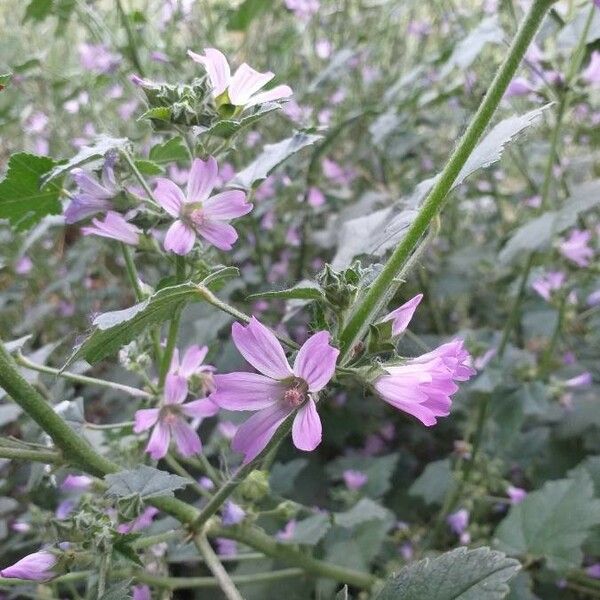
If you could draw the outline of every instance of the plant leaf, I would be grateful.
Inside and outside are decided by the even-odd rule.
[[[500,600],[506,597],[509,591],[507,583],[520,568],[518,561],[506,557],[503,553],[494,551],[484,547],[471,550],[461,547],[434,558],[412,563],[402,569],[399,573],[388,580],[375,600]]]
[[[320,513],[311,516],[296,523],[293,535],[290,539],[280,540],[283,543],[311,545],[316,545],[327,533],[331,526],[330,517],[324,513]]]
[[[47,183],[40,185],[42,176],[49,172],[56,164],[51,158],[24,153],[17,153],[10,157],[6,176],[0,183],[0,219],[8,219],[15,230],[20,231],[26,230],[34,225],[47,215],[53,215],[62,213],[62,208],[59,198],[62,187],[61,182]]]
[[[275,290],[255,293],[248,296],[247,299],[250,300],[259,298],[276,299],[288,299],[311,300],[323,300],[325,296],[321,287],[316,284],[309,281],[304,281],[291,288],[280,290]]]
[[[108,486],[106,493],[108,495],[123,498],[138,496],[143,499],[152,497],[163,496],[173,496],[175,491],[188,485],[188,479],[145,465],[141,465],[135,469],[121,471],[117,473],[106,475],[104,478]]]
[[[153,162],[159,164],[180,161],[189,161],[189,154],[184,141],[181,136],[177,136],[165,142],[153,146],[149,153],[149,159]]]

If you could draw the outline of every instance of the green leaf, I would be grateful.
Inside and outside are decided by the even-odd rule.
[[[162,167],[155,163],[149,160],[138,159],[134,161],[134,162],[139,171],[144,175],[152,176],[159,175],[163,173]]]
[[[95,331],[77,347],[65,366],[72,363],[75,359],[83,358],[89,362],[94,363],[115,352],[141,334],[147,327],[168,320],[174,312],[184,306],[189,301],[202,299],[193,283],[185,283],[176,286],[166,287],[158,291],[147,299],[127,309],[104,313],[96,317],[93,323]]]
[[[427,505],[435,504],[441,505],[449,492],[455,485],[451,467],[451,463],[449,458],[429,463],[425,468],[423,472],[415,481],[409,489],[409,495],[421,497]]]
[[[508,558],[503,554],[484,547],[471,550],[463,547],[451,551],[432,559],[427,558],[404,567],[399,573],[388,580],[375,600],[501,600],[510,592],[507,583],[520,568],[518,561]]]
[[[246,31],[251,22],[257,17],[268,10],[266,9],[272,10],[272,0],[244,0],[240,6],[232,13],[227,22],[227,29],[235,31]]]
[[[102,159],[108,152],[121,150],[127,147],[129,140],[125,138],[113,138],[102,134],[96,137],[92,145],[82,147],[76,155],[66,162],[55,167],[45,179],[44,182],[46,183],[60,176],[65,174],[72,169],[94,160]]]
[[[362,494],[375,498],[383,496],[391,487],[391,479],[399,459],[399,454],[390,454],[378,457],[358,456],[353,456],[341,457],[332,462],[327,468],[328,475],[332,478],[337,479],[341,479],[345,470],[355,470],[367,474],[367,482],[361,489]]]
[[[108,486],[106,493],[107,495],[122,498],[129,498],[134,496],[138,496],[143,499],[160,496],[174,496],[174,491],[185,487],[189,483],[187,479],[146,465],[143,465],[134,469],[121,471],[117,473],[106,475],[104,478]]]
[[[237,120],[230,119],[220,120],[208,127],[194,126],[192,130],[195,136],[209,135],[226,139],[231,137],[259,120],[266,115],[281,108],[281,104],[276,102],[267,102],[255,108],[253,113],[245,115],[241,119]]]
[[[525,253],[542,250],[549,247],[552,241],[557,235],[574,226],[577,222],[579,215],[597,206],[600,202],[600,180],[596,179],[585,183],[572,189],[570,197],[566,200],[561,209],[557,211],[549,211],[529,221],[515,230],[499,254],[500,263],[506,265],[519,258]]]
[[[259,298],[276,299],[288,299],[311,300],[324,300],[325,297],[322,288],[318,285],[309,281],[304,281],[291,288],[280,290],[275,290],[255,293],[248,296],[247,299],[250,300]]]
[[[519,504],[512,506],[509,513],[496,529],[495,536],[496,545],[503,551],[516,556],[528,556],[546,559],[550,568],[557,570],[580,566],[582,559],[581,546],[593,526],[600,523],[600,500],[594,499],[594,490],[592,481],[587,473],[582,473],[575,478],[547,482],[542,489],[531,493]]]
[[[595,496],[600,497],[600,456],[589,456],[568,473],[569,478],[574,478],[579,476],[583,473],[587,473],[591,479],[594,487]]]
[[[24,153],[12,154],[9,160],[6,176],[0,183],[0,219],[8,219],[12,226],[18,231],[26,230],[34,225],[47,215],[59,214],[63,211],[59,198],[62,187],[61,182],[40,185],[42,176],[49,172],[56,164],[51,158]]]
[[[172,113],[172,109],[169,107],[160,106],[151,108],[144,112],[137,120],[140,121],[146,119],[163,121],[167,122],[171,122]]]
[[[266,145],[262,153],[247,167],[236,175],[229,185],[247,190],[251,189],[254,185],[263,180],[279,165],[290,157],[306,147],[313,144],[322,139],[322,135],[311,134],[300,132],[296,132],[293,136],[275,144]]]
[[[131,591],[131,587],[132,583],[131,578],[114,584],[109,587],[104,594],[97,599],[100,600],[128,600],[132,598]]]
[[[8,86],[12,79],[13,75],[11,72],[7,73],[0,74],[0,91],[1,91],[6,87]]]
[[[331,522],[329,516],[324,513],[319,513],[297,522],[294,531],[293,535],[290,539],[282,540],[282,543],[312,545],[316,545],[327,533],[331,526]]]
[[[149,153],[149,159],[154,162],[160,164],[181,161],[189,161],[189,154],[183,138],[179,136],[177,136],[163,143],[153,146]]]
[[[52,12],[53,4],[53,0],[31,0],[26,9],[23,21],[24,23],[30,20],[38,22],[46,19]]]
[[[297,458],[285,463],[276,463],[271,470],[270,477],[270,487],[274,493],[285,496],[293,491],[295,482],[301,471],[308,465],[308,461],[303,458]]]
[[[353,528],[363,523],[375,520],[380,521],[385,521],[391,524],[394,520],[394,516],[390,511],[371,499],[367,498],[363,498],[348,511],[340,513],[335,513],[334,520],[336,525],[347,528]]]

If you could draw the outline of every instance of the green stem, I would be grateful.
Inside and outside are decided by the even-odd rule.
[[[123,392],[135,397],[148,398],[152,395],[143,390],[125,385],[65,371],[39,364],[33,362],[21,354],[18,354],[15,358],[16,363],[28,369],[43,373],[52,375],[79,383],[104,387]]]
[[[38,462],[49,464],[61,464],[63,460],[60,454],[56,452],[48,450],[49,451],[23,449],[14,447],[10,447],[0,446],[0,459],[20,460]]]
[[[171,468],[175,473],[189,480],[191,485],[199,496],[206,498],[211,498],[211,494],[199,484],[193,476],[171,455],[167,454],[164,459],[165,461]]]
[[[424,201],[419,212],[400,242],[352,315],[340,337],[342,360],[348,356],[354,346],[362,337],[371,322],[397,287],[396,277],[434,217],[439,213],[452,186],[491,119],[528,47],[540,26],[544,17],[554,0],[534,0],[529,12],[519,28],[506,57],[495,76],[479,108],[435,184]]]
[[[142,289],[133,258],[131,247],[121,242],[121,248],[126,267],[128,278],[133,289],[137,301],[140,302],[145,297]]]
[[[144,77],[144,70],[140,60],[139,54],[137,50],[137,45],[131,25],[130,20],[123,7],[121,0],[116,0],[117,11],[118,11],[120,18],[126,32],[128,43],[128,50],[131,61],[141,77]]]
[[[128,152],[124,150],[121,150],[121,154],[127,163],[131,170],[133,174],[136,178],[146,193],[148,197],[143,199],[149,202],[157,208],[162,211],[160,204],[156,200],[152,191],[150,187],[141,173],[137,167],[134,161]]]
[[[543,376],[547,376],[550,372],[552,368],[552,359],[558,343],[565,318],[568,294],[564,293],[563,294],[560,300],[559,310],[557,322],[555,327],[549,344],[542,355],[541,364],[541,372]]]
[[[204,559],[207,566],[217,581],[225,597],[229,600],[243,600],[243,598],[220,561],[218,557],[212,548],[205,534],[203,533],[195,535],[194,542],[198,550]]]

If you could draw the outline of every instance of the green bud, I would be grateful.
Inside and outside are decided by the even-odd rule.
[[[253,501],[258,501],[267,495],[270,490],[269,485],[268,474],[266,471],[254,470],[248,476],[239,486],[239,490],[242,496],[248,500]]]

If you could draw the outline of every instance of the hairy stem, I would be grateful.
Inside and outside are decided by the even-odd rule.
[[[384,267],[354,311],[340,337],[342,360],[348,356],[354,346],[362,337],[369,325],[398,286],[397,277],[432,220],[440,211],[452,186],[490,121],[538,28],[554,0],[535,0],[518,30],[504,61],[497,72],[479,108],[435,184],[424,201],[420,210],[401,241],[391,255]]]

